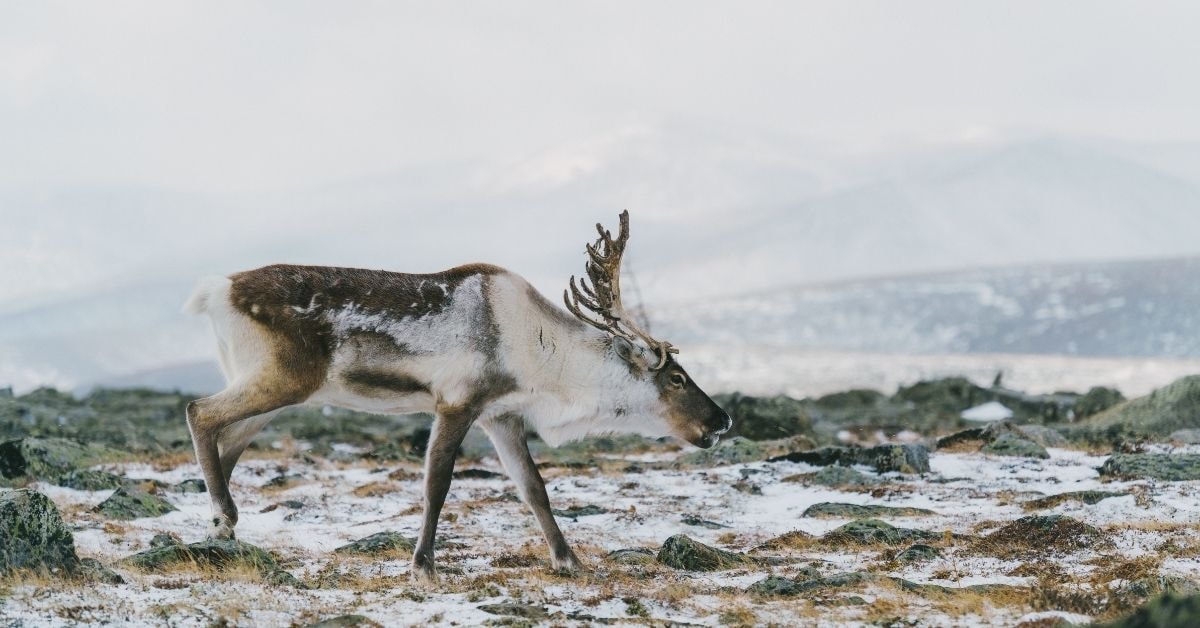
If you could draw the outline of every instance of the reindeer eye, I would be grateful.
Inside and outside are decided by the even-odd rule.
[[[676,372],[671,375],[669,379],[670,383],[674,386],[679,387],[683,387],[687,381],[685,376],[681,373]]]

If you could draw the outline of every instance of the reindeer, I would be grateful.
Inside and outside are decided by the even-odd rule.
[[[552,446],[590,434],[623,432],[658,437],[673,435],[701,448],[712,447],[733,422],[692,380],[674,358],[677,349],[642,330],[622,306],[619,265],[629,236],[627,211],[621,214],[618,238],[597,223],[598,239],[587,247],[586,280],[572,277],[563,299],[571,315],[554,306],[521,277],[495,265],[472,264],[429,275],[334,267],[275,265],[201,281],[184,308],[191,313],[208,313],[218,341],[220,364],[228,385],[220,393],[188,403],[186,419],[212,503],[211,537],[232,539],[238,516],[228,485],[232,470],[247,444],[281,409],[295,404],[329,405],[382,414],[429,413],[435,416],[426,452],[423,522],[412,560],[411,576],[418,581],[435,581],[434,542],[437,523],[451,480],[456,452],[471,424],[479,424],[494,444],[499,459],[542,529],[555,571],[574,573],[583,568],[553,518],[544,484],[526,444],[527,424]]]

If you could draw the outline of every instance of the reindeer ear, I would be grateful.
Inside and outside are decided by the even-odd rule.
[[[623,360],[631,364],[636,364],[640,363],[640,356],[635,346],[628,340],[620,336],[613,336],[611,346],[613,351]]]

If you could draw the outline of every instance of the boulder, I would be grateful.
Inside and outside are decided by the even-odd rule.
[[[821,539],[827,543],[838,545],[876,545],[880,544],[893,546],[916,541],[935,540],[942,538],[942,534],[916,529],[898,528],[887,523],[876,519],[862,519],[845,524],[826,534]]]
[[[1200,480],[1200,454],[1113,454],[1100,468],[1100,476],[1117,479],[1152,479],[1168,481]]]
[[[96,507],[95,511],[113,519],[126,520],[159,516],[177,510],[174,506],[160,497],[133,486],[128,486],[117,489],[111,496]]]
[[[399,550],[408,553],[413,552],[415,547],[415,538],[404,536],[396,532],[384,531],[359,539],[335,549],[335,553],[349,554],[370,555],[372,556]]]
[[[692,571],[717,571],[755,564],[754,560],[743,554],[730,552],[705,545],[684,535],[676,535],[671,537],[664,543],[657,556],[658,562],[676,569]]]
[[[902,563],[912,563],[923,562],[935,559],[941,556],[940,550],[931,546],[924,544],[915,544],[895,555],[895,561]]]
[[[1200,374],[1182,378],[1145,396],[1122,403],[1097,414],[1081,422],[1085,426],[1096,428],[1111,426],[1120,426],[1132,432],[1162,439],[1179,430],[1200,428]]]
[[[1049,454],[1044,447],[1028,439],[1011,434],[1003,434],[980,448],[980,452],[995,455],[1049,459]]]
[[[63,521],[55,504],[46,496],[31,489],[18,489],[0,494],[0,575],[10,573],[16,570],[31,570],[54,575],[68,575],[76,573],[80,567],[80,560],[76,554],[71,530]]]
[[[1044,447],[1036,442],[1020,428],[1008,421],[997,421],[984,427],[967,429],[938,439],[937,449],[975,450],[996,455],[1042,458],[1049,458],[1049,454]]]
[[[75,470],[59,477],[56,482],[60,486],[71,488],[76,490],[91,491],[111,490],[119,488],[129,482],[126,478],[108,472],[95,470]]]
[[[190,478],[181,481],[168,489],[175,493],[203,493],[207,491],[206,485],[204,480],[200,478]]]
[[[0,475],[6,478],[26,477],[56,482],[60,477],[78,469],[84,468],[102,460],[109,453],[101,447],[93,446],[62,438],[21,438],[0,443]]]
[[[675,466],[716,466],[758,461],[763,460],[766,456],[765,450],[755,441],[739,436],[728,439],[724,439],[716,446],[710,449],[694,451],[678,457],[674,462]]]
[[[933,511],[925,509],[912,507],[896,507],[880,505],[868,505],[822,502],[809,507],[803,512],[802,517],[864,519],[889,516],[904,517],[936,515]]]
[[[289,573],[281,569],[278,563],[270,553],[256,546],[231,539],[209,539],[186,545],[168,536],[159,540],[160,544],[145,551],[122,559],[121,564],[151,572],[160,571],[182,564],[193,564],[220,569],[232,565],[248,566],[256,570],[268,584],[299,586],[299,582]]]
[[[801,474],[785,477],[780,481],[787,482],[794,482],[838,488],[871,486],[880,483],[878,479],[866,475],[852,468],[837,466],[823,468],[813,473]]]
[[[927,448],[920,444],[890,444],[868,448],[846,447],[827,447],[811,451],[795,452],[770,458],[767,462],[800,462],[821,466],[838,465],[842,466],[863,465],[874,468],[878,473],[895,472],[910,474],[926,473],[930,471]]]
[[[813,436],[812,423],[805,402],[782,395],[771,397],[756,397],[735,393],[728,395],[720,395],[714,399],[730,415],[734,423],[729,436],[741,436],[751,440],[765,440],[780,439],[798,435]]]

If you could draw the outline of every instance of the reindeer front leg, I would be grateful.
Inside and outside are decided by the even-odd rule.
[[[522,418],[510,413],[480,423],[492,441],[506,472],[516,484],[522,501],[529,507],[540,526],[550,550],[552,567],[558,572],[572,574],[583,570],[582,564],[570,547],[558,526],[551,510],[544,482],[530,454]]]
[[[436,581],[436,573],[434,565],[434,543],[437,524],[451,482],[456,454],[461,443],[476,415],[462,411],[439,411],[433,423],[426,453],[424,511],[422,528],[414,550],[410,577],[415,581],[431,583]]]

